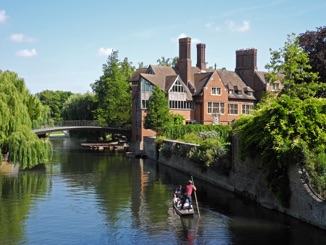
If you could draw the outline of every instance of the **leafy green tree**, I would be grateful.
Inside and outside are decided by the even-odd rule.
[[[305,33],[301,33],[298,37],[299,41],[299,44],[308,55],[309,57],[309,63],[312,67],[312,71],[317,72],[319,73],[320,79],[322,82],[326,83],[326,68],[325,70],[326,64],[326,26],[322,27],[318,27],[316,31],[306,31]],[[323,96],[324,98],[325,96],[325,92]]]
[[[266,67],[269,71],[268,78],[272,83],[278,80],[282,82],[284,86],[280,94],[286,94],[292,97],[297,97],[301,99],[304,99],[317,96],[320,92],[325,90],[326,88],[325,84],[318,81],[318,73],[312,71],[311,67],[309,64],[309,59],[308,54],[304,52],[302,48],[299,45],[299,40],[293,35],[289,35],[284,47],[277,51],[271,51],[271,62]]]
[[[276,80],[281,80],[285,86],[283,90],[277,98],[267,96],[257,106],[252,115],[244,116],[237,120],[235,124],[235,129],[239,132],[240,140],[240,151],[243,158],[257,154],[262,156],[263,167],[266,169],[267,179],[269,186],[279,199],[284,206],[288,206],[291,193],[289,186],[289,179],[287,173],[289,164],[303,163],[310,172],[315,172],[315,157],[320,153],[325,152],[326,136],[324,129],[326,125],[326,99],[315,98],[319,91],[324,90],[323,84],[317,81],[318,77],[316,73],[311,71],[307,54],[298,45],[298,40],[293,35],[288,37],[284,47],[278,51],[271,52],[271,62],[267,66],[271,71],[270,78],[272,82]]]
[[[8,71],[2,72],[0,70],[0,148],[2,153],[9,153],[9,161],[20,164],[21,169],[30,168],[40,163],[46,163],[51,159],[52,153],[52,147],[50,143],[38,138],[36,134],[32,132],[32,126],[48,121],[48,108],[44,107],[37,98],[29,93],[25,86],[24,80],[18,77],[16,73]]]
[[[84,94],[74,94],[69,97],[64,104],[62,108],[62,116],[64,120],[94,120],[95,116],[94,117],[93,111],[97,108],[97,104],[95,96],[96,95],[91,93],[88,93]]]
[[[145,117],[144,126],[146,129],[150,129],[158,131],[162,130],[164,127],[171,123],[171,116],[169,110],[168,104],[168,100],[165,94],[158,86],[154,86],[153,92],[149,99],[148,104],[148,106],[146,110],[147,114]]]
[[[178,61],[178,57],[170,58],[166,58],[162,56],[160,60],[159,58],[157,61],[159,65],[164,66],[170,66],[168,67],[174,66],[176,65]]]
[[[72,94],[72,92],[66,91],[58,91],[60,90],[54,91],[49,90],[45,90],[35,95],[39,98],[43,105],[48,106],[50,109],[50,115],[52,120],[57,121],[61,121],[62,119],[61,113],[62,109],[63,106],[65,102]]]
[[[96,96],[98,103],[98,108],[95,112],[97,120],[99,120],[101,124],[113,127],[126,128],[131,128],[131,122],[131,85],[129,81],[128,81],[134,71],[134,66],[133,68],[126,57],[121,63],[118,58],[118,51],[113,51],[109,56],[106,64],[103,65],[103,75],[93,84],[91,86]]]

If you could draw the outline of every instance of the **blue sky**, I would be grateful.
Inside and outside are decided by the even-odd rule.
[[[103,74],[102,67],[112,49],[118,50],[120,61],[127,57],[137,68],[140,61],[145,65],[156,64],[161,57],[170,58],[178,56],[178,38],[187,36],[192,38],[192,64],[196,65],[196,43],[206,43],[206,61],[209,66],[225,67],[229,70],[235,70],[235,50],[247,48],[257,48],[258,52],[257,62],[258,70],[265,71],[264,67],[270,60],[270,49],[277,50],[283,46],[289,33],[299,34],[326,25],[326,0],[305,1],[301,0],[277,0],[273,1],[251,0],[244,1],[224,0],[213,0],[145,1],[71,0],[46,1],[42,0],[0,0],[0,71],[8,70],[16,72],[23,79],[30,92],[34,94],[46,90],[60,90],[81,93],[92,92],[90,84],[94,83]]]

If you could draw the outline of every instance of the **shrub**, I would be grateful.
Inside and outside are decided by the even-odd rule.
[[[162,143],[160,148],[159,150],[165,158],[170,158],[172,155],[172,150],[173,150],[171,146],[169,145],[171,144]]]
[[[188,133],[190,134],[185,134],[183,138],[184,141],[188,143],[196,144],[200,144],[202,141],[202,139],[198,133]]]

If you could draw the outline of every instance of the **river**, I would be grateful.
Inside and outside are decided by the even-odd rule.
[[[284,214],[262,208],[250,200],[213,186],[195,178],[200,215],[196,212],[193,217],[181,218],[172,209],[172,193],[177,184],[185,184],[190,177],[185,174],[149,159],[145,160],[127,157],[123,154],[112,152],[92,152],[80,147],[80,142],[72,139],[56,137],[51,139],[54,149],[54,156],[51,164],[31,171],[14,171],[0,172],[0,244],[65,245],[120,244],[204,244],[275,245],[288,244],[303,245],[326,244],[326,232]]]

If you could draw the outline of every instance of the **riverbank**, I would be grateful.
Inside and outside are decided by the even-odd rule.
[[[184,158],[174,154],[169,157],[165,157],[156,150],[155,137],[146,137],[144,140],[144,151],[149,158],[154,159],[164,164],[206,181],[210,183],[254,200],[262,206],[269,209],[277,210],[325,230],[326,230],[326,205],[325,201],[318,198],[310,189],[304,172],[301,166],[290,166],[289,171],[291,195],[289,208],[286,208],[281,205],[274,194],[270,190],[267,185],[265,179],[265,174],[259,166],[262,166],[260,158],[240,160],[237,148],[238,143],[237,138],[234,138],[232,143],[233,147],[232,158],[232,168],[229,175],[221,175],[209,168],[204,170],[200,167],[185,157]],[[188,151],[195,145],[191,145],[174,141],[165,140],[164,143],[173,147],[177,144],[181,145]]]

